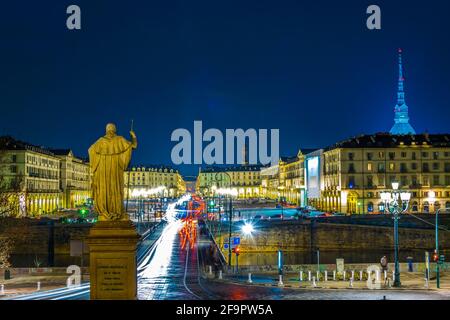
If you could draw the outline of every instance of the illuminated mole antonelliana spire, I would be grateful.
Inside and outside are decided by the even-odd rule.
[[[405,102],[404,83],[403,71],[402,54],[402,49],[398,49],[399,61],[399,77],[398,82],[397,103],[394,110],[395,114],[394,119],[395,122],[393,126],[390,131],[391,134],[400,135],[412,134],[416,134],[416,133],[412,126],[409,124],[408,107]]]

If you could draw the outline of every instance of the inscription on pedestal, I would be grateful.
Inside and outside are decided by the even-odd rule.
[[[128,262],[126,258],[117,258],[115,259],[101,258],[97,260],[97,285],[99,298],[120,298],[125,296],[127,292],[127,276],[128,278],[127,262]]]

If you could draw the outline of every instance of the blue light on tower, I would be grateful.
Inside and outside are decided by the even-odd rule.
[[[405,102],[404,81],[403,71],[402,54],[402,49],[398,49],[398,55],[399,73],[398,86],[397,99],[397,103],[394,110],[395,114],[394,119],[394,124],[390,131],[391,134],[395,135],[399,135],[416,134],[415,130],[412,127],[409,123],[408,107]]]

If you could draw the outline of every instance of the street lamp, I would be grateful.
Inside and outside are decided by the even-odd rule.
[[[254,228],[252,224],[250,223],[245,223],[242,227],[241,229],[244,234],[245,235],[249,236],[254,232]]]
[[[381,199],[385,205],[384,210],[389,212],[389,213],[393,214],[394,224],[394,246],[395,272],[394,287],[401,287],[400,276],[398,246],[399,248],[398,239],[398,223],[399,215],[407,211],[409,203],[411,197],[411,193],[407,191],[399,190],[399,182],[392,182],[392,190],[384,191],[380,193]]]
[[[220,188],[216,189],[217,194],[222,194],[226,196],[228,196],[229,202],[229,228],[228,249],[228,264],[231,269],[232,265],[231,262],[232,254],[231,241],[232,229],[233,209],[232,200],[232,196],[237,196],[237,192],[235,189],[231,189],[232,180],[231,177],[228,172],[220,172],[220,177],[222,178],[222,175],[226,175],[228,178],[229,184],[229,188]],[[222,179],[217,179],[217,173],[216,175],[216,181],[221,181]]]
[[[439,288],[440,288],[440,273],[439,266],[440,260],[439,249],[438,226],[438,215],[441,210],[450,211],[450,208],[441,208],[436,210],[435,219],[435,254],[437,255],[438,259],[438,261],[436,261],[436,287]]]

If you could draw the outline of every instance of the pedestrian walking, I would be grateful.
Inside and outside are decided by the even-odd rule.
[[[382,271],[383,277],[388,271],[388,261],[386,256],[383,256],[380,261],[381,269],[382,267]],[[386,276],[384,280],[384,284],[385,286],[388,285],[389,287],[389,277]]]

